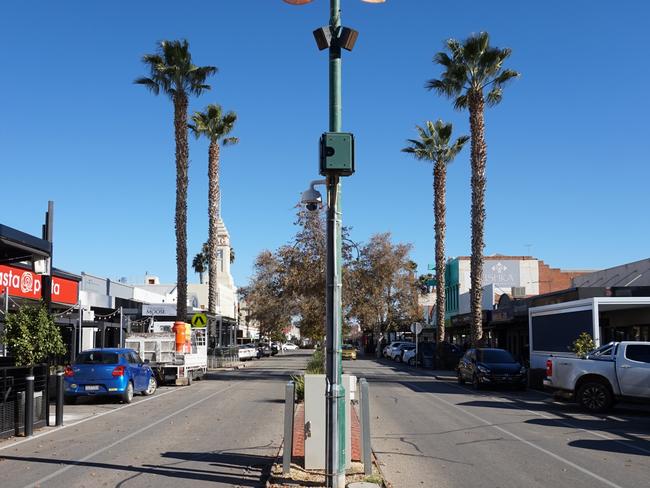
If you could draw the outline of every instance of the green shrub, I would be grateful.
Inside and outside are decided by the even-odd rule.
[[[28,305],[20,306],[16,312],[10,314],[7,318],[5,329],[2,339],[7,345],[11,354],[14,358],[17,366],[25,366],[45,362],[61,355],[65,354],[66,350],[62,340],[59,328],[55,324],[52,317],[47,311],[46,306],[42,303],[35,306]]]
[[[307,365],[306,370],[306,374],[325,374],[325,361],[324,352],[322,349],[318,349],[312,356]]]
[[[304,376],[300,375],[296,376],[292,376],[291,379],[294,381],[295,387],[296,402],[300,402],[304,401]]]
[[[589,352],[593,351],[596,347],[595,343],[593,339],[589,333],[583,332],[573,343],[572,349],[576,354],[579,358],[585,358]]]
[[[305,369],[305,374],[325,374],[324,353],[322,349],[318,349],[311,357]],[[304,375],[297,375],[291,377],[295,384],[296,401],[300,402],[304,401]]]

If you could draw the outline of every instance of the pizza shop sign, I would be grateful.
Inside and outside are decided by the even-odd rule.
[[[42,284],[40,276],[28,270],[11,266],[0,265],[0,293],[4,293],[8,287],[10,296],[39,300],[42,296],[41,291]],[[74,305],[78,302],[78,284],[76,281],[54,276],[52,280],[52,302]]]

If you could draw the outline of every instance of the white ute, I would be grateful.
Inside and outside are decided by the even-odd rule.
[[[592,351],[585,359],[561,357],[550,357],[546,363],[546,378],[543,383],[545,387],[573,399],[590,412],[602,412],[608,410],[617,400],[650,401],[650,342],[612,342]]]

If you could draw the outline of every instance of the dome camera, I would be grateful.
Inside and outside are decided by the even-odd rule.
[[[322,196],[320,192],[313,187],[317,184],[324,184],[324,180],[311,181],[310,188],[304,191],[301,196],[301,203],[304,204],[309,211],[315,211],[322,207]]]

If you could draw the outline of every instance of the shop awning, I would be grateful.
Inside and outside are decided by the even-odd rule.
[[[51,243],[45,240],[36,237],[13,228],[0,224],[0,264],[4,264],[15,263],[23,261],[32,261],[50,257],[52,248]]]

